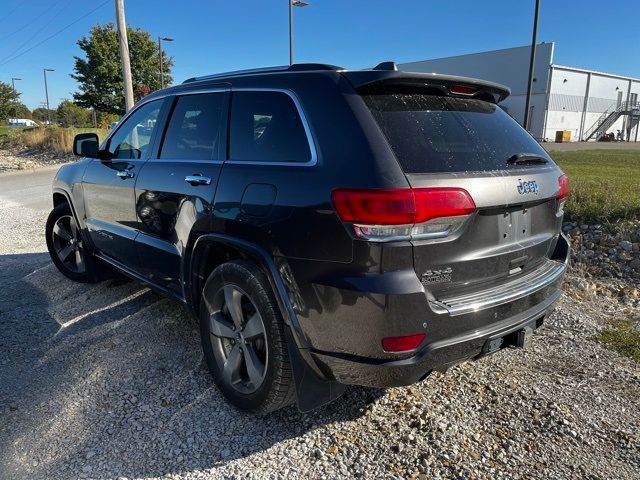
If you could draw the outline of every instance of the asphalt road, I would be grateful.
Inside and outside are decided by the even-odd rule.
[[[0,175],[0,199],[9,202],[17,202],[23,207],[35,210],[45,210],[51,208],[51,188],[52,180],[59,167],[57,164],[56,166],[33,170],[5,173]]]

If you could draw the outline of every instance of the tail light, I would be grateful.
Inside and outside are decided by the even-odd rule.
[[[558,178],[559,192],[557,196],[557,200],[561,200],[567,197],[570,193],[570,183],[567,175],[563,175]]]
[[[386,337],[382,339],[382,346],[385,352],[407,352],[416,349],[425,338],[425,334],[421,333],[421,334],[393,337]]]
[[[465,85],[453,85],[449,88],[452,93],[466,95],[472,95],[476,93],[477,92],[477,88],[471,86]]]
[[[340,189],[332,191],[332,201],[337,214],[343,222],[353,224],[354,232],[358,237],[373,241],[387,241],[445,237],[457,229],[476,208],[472,198],[466,190],[458,188],[406,188],[402,189]]]
[[[556,197],[558,201],[557,208],[557,216],[559,217],[564,214],[564,208],[567,198],[570,193],[570,184],[567,175],[563,175],[558,178],[559,191]]]

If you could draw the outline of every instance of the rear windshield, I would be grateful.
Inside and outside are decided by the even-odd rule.
[[[424,94],[398,94],[363,95],[366,103],[387,139],[405,173],[427,173],[501,170],[507,168],[507,160],[514,155],[524,153],[539,155],[551,162],[550,158],[544,149],[514,120],[496,105],[482,100],[458,98]]]

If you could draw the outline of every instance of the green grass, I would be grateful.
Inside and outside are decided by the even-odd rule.
[[[5,125],[0,125],[0,148],[8,146],[13,144],[21,135],[24,131],[34,127],[12,127]]]
[[[551,152],[552,156],[570,178],[572,192],[565,209],[568,219],[588,222],[609,223],[640,219],[640,150],[587,150],[581,151]]]
[[[598,334],[597,339],[604,343],[608,348],[617,352],[623,356],[629,357],[640,362],[640,331],[634,327],[635,320],[628,320],[616,319],[609,322],[609,327],[603,330]]]

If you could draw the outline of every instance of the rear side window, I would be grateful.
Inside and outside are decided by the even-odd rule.
[[[311,153],[308,139],[298,109],[290,96],[282,92],[260,91],[248,92],[234,92],[232,96],[229,151],[230,160],[247,161],[304,163],[311,159]]]
[[[224,93],[209,93],[182,96],[178,98],[169,122],[161,150],[160,158],[182,160],[204,160],[217,159],[217,146],[219,137],[220,123],[224,99]]]
[[[495,104],[479,100],[420,94],[380,94],[363,96],[364,100],[387,139],[405,173],[427,173],[502,170],[507,168],[507,160],[515,154],[526,153],[538,155],[552,162],[546,151],[515,121]]]

